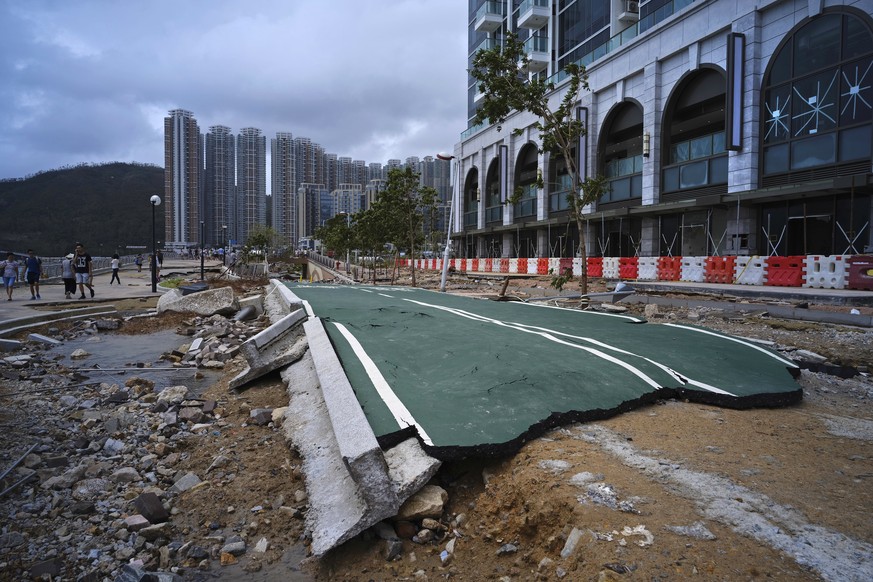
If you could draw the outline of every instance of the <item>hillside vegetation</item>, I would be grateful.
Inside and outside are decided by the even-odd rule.
[[[148,200],[154,193],[164,198],[164,169],[153,165],[122,163],[109,163],[101,165],[86,165],[43,172],[25,179],[0,181],[0,251],[23,252],[32,247],[39,256],[58,256],[72,251],[74,243],[80,240],[93,256],[108,256],[116,252],[121,254],[135,252],[125,248],[130,245],[152,246],[152,210]],[[164,203],[155,212],[157,241],[164,241]]]

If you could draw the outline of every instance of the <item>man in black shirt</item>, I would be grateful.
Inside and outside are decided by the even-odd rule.
[[[75,250],[75,255],[73,259],[73,266],[77,283],[81,294],[79,299],[86,299],[84,288],[87,286],[90,292],[90,296],[93,298],[95,294],[92,284],[92,257],[86,253],[82,243],[77,243]]]

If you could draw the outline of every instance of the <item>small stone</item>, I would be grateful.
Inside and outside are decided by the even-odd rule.
[[[497,556],[507,555],[516,553],[518,551],[518,547],[515,544],[508,543],[501,546],[497,551]]]

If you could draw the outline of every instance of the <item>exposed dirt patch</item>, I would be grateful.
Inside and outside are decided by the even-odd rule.
[[[244,536],[251,547],[263,537],[270,543],[263,555],[248,551],[235,565],[221,566],[213,559],[208,572],[191,562],[182,573],[189,579],[258,580],[548,580],[678,580],[695,577],[702,580],[860,580],[871,569],[873,492],[873,382],[866,373],[847,379],[806,371],[801,374],[804,402],[788,408],[737,411],[678,401],[666,401],[587,426],[571,424],[532,441],[510,459],[476,459],[445,465],[435,480],[450,493],[441,521],[449,532],[424,545],[405,538],[399,559],[386,561],[386,543],[367,531],[319,560],[299,560],[305,552],[303,521],[307,503],[298,457],[277,426],[257,426],[248,422],[251,409],[287,406],[287,395],[278,375],[271,375],[240,394],[227,390],[227,381],[240,370],[232,364],[202,398],[216,400],[223,430],[205,430],[177,443],[181,468],[199,474],[208,484],[178,497],[172,522],[189,539],[210,548],[211,531],[230,529]],[[873,331],[747,315],[660,308],[663,318],[820,353],[835,365],[873,365]],[[182,326],[187,316],[167,313],[161,317],[137,319],[125,324],[120,333],[143,333]],[[449,290],[473,294],[498,294],[501,281],[452,277]],[[548,277],[512,280],[508,293],[526,294],[550,292]],[[420,285],[437,287],[440,275],[416,273]],[[454,556],[445,563],[439,555],[455,537]],[[226,466],[206,472],[219,455],[232,459]],[[605,283],[594,279],[588,292],[606,291]],[[256,286],[241,284],[237,294],[249,293]],[[568,552],[568,541],[578,537],[576,551]]]

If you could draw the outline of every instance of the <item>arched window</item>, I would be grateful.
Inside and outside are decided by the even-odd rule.
[[[774,185],[792,177],[792,173],[817,171],[812,177],[823,177],[855,172],[855,166],[869,168],[873,138],[871,127],[873,107],[873,37],[869,24],[853,14],[842,12],[830,12],[811,19],[786,37],[771,59],[763,80],[761,121],[763,186]]]
[[[479,185],[478,187],[479,174],[478,169],[474,167],[468,171],[465,181],[463,193],[464,209],[464,229],[474,229],[478,228]]]
[[[664,166],[663,172],[662,191],[667,200],[687,197],[690,192],[697,191],[695,194],[712,193],[714,185],[725,193],[728,176],[728,157],[725,147],[725,78],[720,70],[707,68],[696,71],[684,80],[670,99],[665,115],[665,124],[662,153]]]
[[[491,161],[486,175],[485,190],[485,223],[488,224],[502,221],[502,202],[500,198],[499,160],[496,158]]]
[[[622,103],[611,112],[604,126],[604,132],[600,142],[602,150],[600,156],[603,166],[603,175],[608,179],[608,188],[606,193],[600,200],[600,204],[619,202],[626,203],[631,200],[640,200],[642,196],[643,134],[643,113],[641,108],[633,103]]]
[[[515,166],[515,187],[518,195],[518,201],[514,206],[513,219],[536,217],[537,213],[537,184],[538,152],[536,147],[530,143],[522,147]]]

